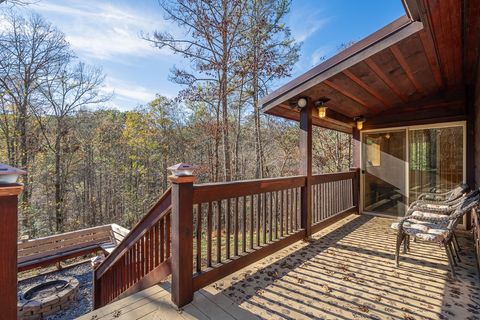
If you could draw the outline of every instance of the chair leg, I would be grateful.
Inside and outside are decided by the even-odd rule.
[[[452,256],[453,260],[455,266],[458,266],[457,259],[458,258],[459,263],[460,261],[458,257],[457,258],[458,253],[455,251],[454,246],[453,246],[451,241],[449,241],[448,244],[449,250]]]
[[[453,243],[457,252],[461,252],[461,249],[456,236],[454,232],[452,233],[453,235]]]
[[[408,251],[408,245],[409,239],[409,235],[404,235],[403,246],[403,252],[405,255]]]
[[[459,253],[459,249],[457,248],[455,244],[455,240],[452,239],[451,246],[452,251],[455,253],[455,256],[459,263],[461,263],[461,258]]]
[[[444,243],[444,245],[446,252],[449,264],[449,265],[451,269],[452,278],[455,279],[456,279],[456,275],[454,267],[454,259],[452,254],[450,250],[449,244],[448,243]]]
[[[399,261],[400,249],[402,242],[403,241],[405,236],[401,230],[399,230],[397,235],[396,248],[395,255],[395,259],[396,267],[399,267]]]

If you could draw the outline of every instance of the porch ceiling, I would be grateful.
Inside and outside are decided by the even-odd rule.
[[[444,0],[405,0],[407,15],[400,18],[273,92],[261,101],[262,108],[265,113],[299,121],[299,112],[289,107],[301,97],[307,97],[314,101],[327,98],[327,119],[320,119],[314,114],[312,124],[351,133],[354,116],[365,116],[367,120],[366,125],[371,127],[380,126],[399,120],[399,116],[406,123],[415,119],[432,117],[459,120],[465,117],[465,99],[463,85],[471,83],[474,79],[473,72],[478,61],[479,25],[480,1]]]

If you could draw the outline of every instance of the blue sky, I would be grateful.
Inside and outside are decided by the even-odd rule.
[[[123,0],[42,0],[27,9],[39,13],[63,31],[79,58],[87,63],[102,67],[106,75],[105,91],[115,93],[109,105],[125,111],[152,100],[156,93],[173,98],[181,88],[168,80],[169,71],[173,65],[185,65],[186,61],[166,50],[158,50],[140,38],[140,33],[161,30],[182,33],[177,27],[165,21],[156,0],[127,1]],[[292,31],[293,36],[299,41],[303,42],[300,61],[295,65],[292,76],[297,76],[319,63],[322,56],[330,57],[336,53],[340,44],[352,40],[359,40],[404,14],[404,10],[400,0],[293,0],[291,10],[286,20]],[[277,85],[287,82],[284,78]]]

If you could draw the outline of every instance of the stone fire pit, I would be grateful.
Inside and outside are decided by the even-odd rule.
[[[18,315],[18,319],[42,319],[59,311],[68,307],[72,301],[74,301],[77,295],[79,286],[79,281],[74,278],[63,278],[47,281],[34,286],[27,290],[23,296],[19,298],[17,305]]]

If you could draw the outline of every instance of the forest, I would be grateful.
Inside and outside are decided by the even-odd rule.
[[[157,48],[170,50],[185,60],[181,68],[172,65],[170,80],[182,88],[173,100],[159,95],[150,103],[121,111],[107,103],[113,95],[104,89],[105,75],[100,66],[87,65],[77,57],[61,30],[37,14],[23,14],[10,10],[0,11],[3,24],[0,30],[0,161],[28,171],[22,179],[25,188],[20,200],[19,234],[30,238],[115,222],[129,228],[137,222],[168,186],[168,167],[181,161],[196,165],[197,183],[278,177],[298,174],[298,124],[262,114],[258,101],[279,84],[287,81],[300,54],[301,44],[293,38],[285,20],[290,8],[290,0],[227,1],[165,0],[158,5],[166,20],[178,26],[185,33],[181,36],[148,29],[138,36]],[[349,135],[316,127],[314,135],[314,162],[315,174],[348,170],[350,165],[351,139]]]

